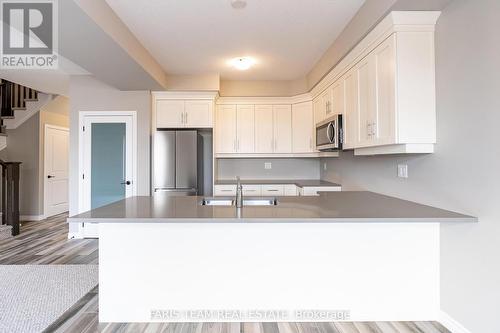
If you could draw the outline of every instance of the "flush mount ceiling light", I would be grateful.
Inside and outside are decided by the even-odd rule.
[[[241,9],[245,8],[247,4],[245,0],[231,0],[231,6],[235,9]]]
[[[231,59],[229,62],[230,66],[231,66],[239,70],[247,70],[257,62],[252,58],[250,57],[239,57],[237,58]]]

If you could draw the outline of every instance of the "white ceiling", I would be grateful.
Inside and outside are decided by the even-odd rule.
[[[303,77],[308,73],[358,10],[365,0],[247,0],[247,8],[238,11],[231,7],[230,0],[105,0],[162,66],[168,74],[179,75],[193,75],[211,73],[219,73],[222,79],[231,80],[291,80]],[[252,56],[259,62],[249,71],[237,71],[227,65],[227,60],[241,56]]]

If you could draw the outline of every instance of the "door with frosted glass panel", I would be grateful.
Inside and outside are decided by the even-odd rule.
[[[128,116],[87,116],[84,122],[84,168],[82,178],[84,186],[82,211],[98,208],[121,200],[135,194],[135,186],[133,136],[133,118]]]

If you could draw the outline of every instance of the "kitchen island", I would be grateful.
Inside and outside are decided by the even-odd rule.
[[[154,197],[134,197],[69,218],[68,223],[99,223],[99,276],[100,322],[125,322],[304,321],[367,320],[436,320],[439,314],[439,223],[476,223],[476,218],[370,192],[329,192],[316,197],[278,197],[273,206],[245,206],[239,210],[232,206],[206,206],[202,197],[173,197],[158,195]]]

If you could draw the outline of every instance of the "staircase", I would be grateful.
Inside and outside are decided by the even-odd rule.
[[[0,113],[0,150],[7,148],[7,129],[14,129],[23,123],[37,112],[46,104],[51,100],[51,95],[44,94],[30,88],[2,79],[0,81],[0,104],[1,108]]]

